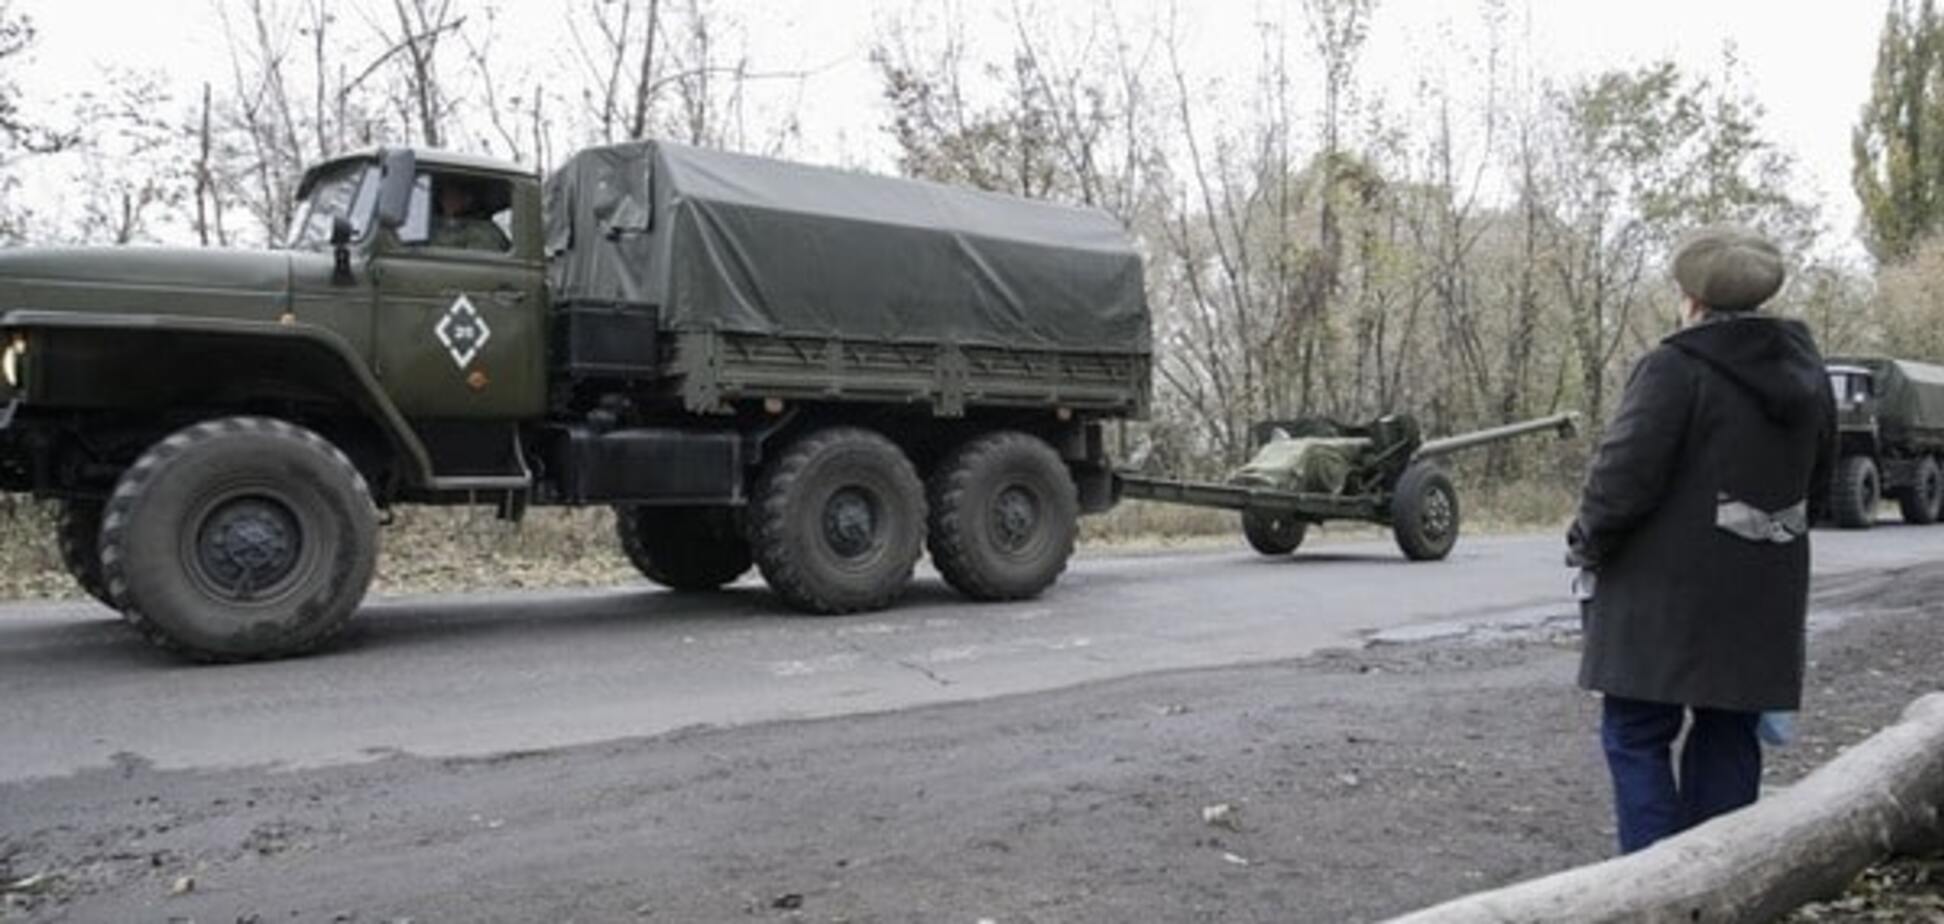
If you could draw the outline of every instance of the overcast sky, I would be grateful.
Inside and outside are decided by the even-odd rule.
[[[1769,135],[1798,156],[1808,185],[1832,229],[1847,241],[1857,214],[1849,183],[1849,134],[1867,90],[1885,7],[1883,0],[1531,0],[1511,0],[1514,18],[1528,17],[1536,70],[1554,79],[1670,57],[1695,74],[1718,74],[1724,44],[1732,42],[1745,70],[1745,88],[1769,109]],[[879,131],[886,118],[868,56],[875,26],[910,0],[718,1],[717,5],[745,18],[753,59],[762,67],[813,69],[800,112],[806,159],[888,166],[890,147]],[[15,8],[35,18],[42,38],[24,82],[41,100],[86,85],[104,63],[162,71],[188,88],[225,77],[228,67],[213,0],[15,0]],[[1479,41],[1470,3],[1441,0],[1380,0],[1364,62],[1364,80],[1372,96],[1402,97],[1428,75],[1457,85],[1475,79],[1458,51]],[[1277,4],[1246,0],[1189,0],[1181,3],[1194,31],[1189,46],[1206,74],[1254,60],[1254,22]],[[531,36],[522,52],[533,56],[541,72],[561,52],[559,30],[551,27],[563,3],[527,1],[505,4],[513,36]],[[1011,0],[959,0],[973,25],[1003,42]],[[1162,0],[1127,0],[1136,14]]]

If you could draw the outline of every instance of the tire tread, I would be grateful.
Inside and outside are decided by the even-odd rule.
[[[790,503],[800,491],[805,472],[816,459],[842,443],[857,442],[894,457],[909,471],[909,464],[900,448],[879,433],[858,427],[839,426],[816,431],[788,446],[760,477],[749,512],[748,532],[751,553],[769,587],[797,608],[816,614],[833,615],[880,610],[889,606],[904,594],[916,562],[916,555],[902,565],[901,576],[858,600],[840,600],[823,592],[798,560],[789,537]],[[918,523],[925,522],[924,493],[921,484],[916,492]]]
[[[1037,586],[1006,587],[979,565],[975,537],[965,523],[965,500],[976,474],[994,458],[1016,452],[1033,455],[1064,474],[1064,464],[1043,440],[1019,431],[1003,431],[976,438],[951,455],[934,474],[928,500],[930,510],[926,543],[933,562],[949,585],[970,599],[992,602],[1032,598],[1054,583],[1065,571],[1074,548],[1077,529],[1067,530],[1060,547],[1052,551],[1057,563]],[[1055,489],[1064,491],[1061,508],[1078,511],[1078,494],[1070,478],[1061,477]]]
[[[121,477],[104,510],[101,537],[102,570],[112,605],[122,612],[124,619],[153,645],[177,655],[206,663],[230,663],[286,657],[311,651],[341,632],[355,608],[345,610],[332,624],[297,643],[268,651],[245,655],[214,652],[184,644],[143,613],[140,603],[129,596],[124,559],[130,512],[140,498],[155,486],[154,475],[170,460],[200,444],[229,433],[257,431],[304,446],[325,458],[352,489],[355,500],[364,509],[376,511],[368,485],[361,472],[336,446],[309,429],[271,418],[239,416],[204,421],[174,432],[144,453]]]

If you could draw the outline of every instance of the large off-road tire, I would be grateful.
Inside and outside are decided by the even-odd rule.
[[[1873,459],[1867,456],[1855,455],[1844,457],[1840,460],[1832,488],[1830,510],[1838,526],[1851,529],[1868,528],[1874,525],[1876,509],[1880,499],[1880,481],[1878,469]]]
[[[1898,498],[1903,520],[1908,524],[1925,525],[1937,523],[1944,514],[1944,467],[1940,467],[1937,457],[1926,457],[1918,463],[1913,484],[1899,493]]]
[[[77,585],[92,598],[114,609],[102,571],[100,549],[100,534],[104,504],[95,500],[66,500],[62,505],[57,525],[57,543],[64,566]]]
[[[1399,479],[1390,507],[1393,532],[1398,546],[1411,561],[1440,561],[1449,555],[1459,536],[1461,517],[1457,493],[1448,475],[1434,465],[1419,463],[1409,467]]]
[[[651,581],[674,590],[689,592],[715,590],[736,580],[750,569],[752,561],[749,544],[733,511],[726,508],[626,507],[614,507],[617,535],[624,554],[639,571]]]
[[[1263,555],[1276,556],[1290,554],[1300,547],[1305,538],[1309,523],[1291,514],[1249,510],[1242,513],[1241,518],[1244,535],[1250,546]]]
[[[836,427],[811,433],[776,455],[759,477],[748,516],[751,551],[768,585],[791,606],[815,614],[837,614],[882,609],[896,600],[905,590],[923,546],[925,515],[924,488],[911,463],[897,446],[877,433],[858,428]]]
[[[237,661],[288,656],[311,649],[340,632],[363,598],[373,573],[377,551],[377,515],[363,477],[339,450],[311,431],[272,418],[232,417],[193,425],[158,442],[123,474],[107,505],[101,535],[103,571],[111,597],[132,623],[156,644],[200,661]]]
[[[1066,568],[1078,531],[1079,502],[1072,476],[1055,451],[1042,440],[1021,432],[1006,431],[978,437],[952,453],[934,473],[929,486],[930,515],[927,543],[934,563],[947,582],[967,598],[986,601],[1032,598],[1051,585]]]

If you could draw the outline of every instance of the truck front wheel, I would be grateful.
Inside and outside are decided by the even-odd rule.
[[[837,427],[815,432],[784,449],[767,467],[758,480],[748,515],[751,551],[768,585],[792,606],[811,613],[834,614],[882,609],[902,595],[922,548],[925,517],[924,489],[912,465],[897,446],[879,434],[858,428]]]
[[[106,508],[101,535],[103,572],[110,594],[130,621],[156,644],[201,661],[238,661],[288,656],[313,648],[340,632],[363,598],[375,568],[377,516],[364,479],[343,454],[317,434],[279,420],[233,416],[182,429],[151,448],[123,474]]]
[[[1868,528],[1874,524],[1876,508],[1880,498],[1878,469],[1873,459],[1862,454],[1841,458],[1833,488],[1831,511],[1838,526],[1845,528]]]
[[[1902,492],[1898,497],[1903,519],[1906,523],[1920,525],[1935,524],[1944,514],[1944,469],[1941,470],[1937,457],[1926,457],[1918,464],[1913,484]]]
[[[78,586],[92,598],[114,609],[102,571],[100,548],[100,534],[103,511],[102,503],[95,500],[69,500],[62,503],[57,529],[58,547],[64,566]]]
[[[614,508],[618,537],[624,554],[647,579],[674,590],[691,592],[714,590],[735,581],[753,565],[749,545],[739,529],[733,512],[723,508],[618,507]]]
[[[931,482],[928,544],[934,563],[949,584],[970,599],[990,601],[1030,598],[1051,585],[1065,568],[1073,550],[1078,527],[1079,506],[1076,488],[1064,463],[1046,442],[1021,432],[1000,432],[977,438],[954,452],[937,470]]]

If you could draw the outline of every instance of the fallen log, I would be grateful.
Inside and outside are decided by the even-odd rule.
[[[1643,851],[1461,898],[1395,919],[1390,924],[1529,924],[1616,922],[1768,922],[1808,902],[1838,893],[1865,868],[1891,855],[1935,849],[1944,843],[1939,805],[1944,804],[1944,693],[1931,693],[1911,703],[1898,723],[1854,746],[1785,791],[1656,844]]]

